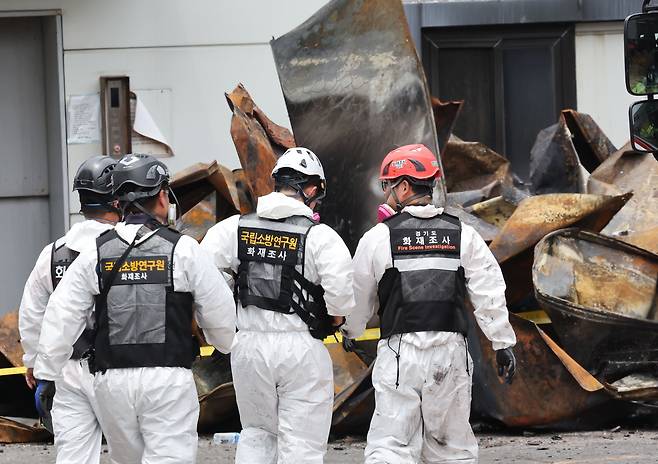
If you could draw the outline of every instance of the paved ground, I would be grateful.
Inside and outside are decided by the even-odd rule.
[[[497,463],[597,464],[601,463],[632,464],[658,462],[658,430],[629,430],[621,428],[615,431],[601,431],[595,432],[531,434],[515,435],[491,434],[478,434],[480,445],[480,464]],[[55,460],[52,445],[0,445],[0,463],[52,464]],[[325,464],[354,464],[363,462],[363,440],[346,439],[330,443]],[[210,437],[202,437],[199,446],[199,464],[228,464],[232,462],[235,447],[215,445]],[[104,454],[101,463],[108,464],[107,454]]]

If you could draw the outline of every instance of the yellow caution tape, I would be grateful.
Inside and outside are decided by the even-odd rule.
[[[364,334],[356,339],[358,341],[363,341],[378,340],[380,337],[380,328],[373,328],[371,329],[367,329]],[[324,344],[329,344],[342,343],[343,336],[338,332],[336,334],[328,337],[324,339]],[[214,346],[203,346],[200,350],[201,356],[210,356],[214,351]]]
[[[533,322],[537,324],[549,324],[552,322],[550,318],[546,312],[542,310],[535,310],[537,311],[532,311],[516,313],[516,315],[522,318]]]
[[[380,337],[380,328],[373,328],[371,329],[366,329],[362,336],[355,339],[358,341],[365,341],[378,340]],[[342,343],[343,336],[339,331],[335,334],[324,339],[324,344]]]
[[[26,373],[27,372],[27,368],[23,366],[22,366],[17,367],[5,368],[0,369],[0,376],[17,375],[22,375]]]
[[[357,338],[356,341],[363,341],[378,340],[380,337],[380,328],[374,328],[372,329],[367,329],[362,336]],[[23,366],[18,367],[4,368],[0,370],[0,376],[17,375],[22,375],[26,373],[27,369]],[[325,344],[330,344],[341,343],[343,338],[340,333],[335,333],[337,334],[327,337],[324,341]],[[202,346],[200,349],[200,355],[204,357],[212,355],[215,349],[213,346]]]
[[[215,349],[213,346],[203,346],[201,347],[200,348],[200,355],[203,356],[211,356]]]

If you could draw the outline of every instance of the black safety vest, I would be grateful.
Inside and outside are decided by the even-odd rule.
[[[262,309],[288,314],[296,314],[308,325],[311,336],[322,339],[333,332],[327,313],[323,288],[308,281],[304,276],[304,255],[306,239],[309,231],[316,223],[305,216],[293,216],[279,221],[261,218],[255,214],[249,214],[240,218],[238,228],[238,257],[240,261],[237,282],[238,296],[243,308],[249,305]]]
[[[78,256],[79,253],[67,247],[65,243],[56,247],[56,242],[52,244],[51,259],[51,279],[54,292],[68,268]],[[92,345],[93,333],[93,329],[85,329],[73,346],[73,351],[71,359],[80,359],[87,354]]]
[[[191,293],[173,291],[173,258],[176,245],[181,236],[178,232],[162,227],[144,241],[134,246],[117,272],[106,298],[96,297],[95,371],[115,368],[154,367],[179,367],[190,368],[198,353],[199,347],[192,334],[193,298]],[[113,228],[97,237],[99,291],[103,292],[105,282],[112,271],[114,264],[129,246]],[[145,235],[151,231],[143,225],[138,234]]]
[[[64,243],[57,247],[56,242],[52,244],[51,259],[51,278],[53,289],[54,290],[58,285],[68,268],[78,256],[79,253],[67,247],[65,243]]]
[[[460,260],[461,234],[461,224],[458,218],[445,214],[429,218],[418,218],[404,212],[388,219],[384,222],[389,228],[393,267],[387,269],[379,283],[378,290],[382,339],[395,334],[429,331],[437,331],[467,333],[468,325],[464,305],[466,287],[464,273]]]

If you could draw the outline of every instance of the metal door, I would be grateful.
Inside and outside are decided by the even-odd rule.
[[[39,252],[49,240],[50,232],[48,150],[46,114],[46,105],[42,21],[38,18],[0,18],[0,222],[0,315],[16,308],[20,301],[24,284]]]
[[[533,25],[439,28],[424,30],[422,43],[423,61],[432,94],[444,100],[465,100],[465,105],[454,130],[455,134],[465,140],[482,142],[509,158],[516,174],[527,180],[529,167],[529,155],[537,134],[540,130],[557,122],[560,110],[567,108],[576,109],[575,49],[573,25],[556,24],[552,25]]]

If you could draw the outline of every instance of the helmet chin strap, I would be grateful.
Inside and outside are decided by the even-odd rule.
[[[131,205],[135,207],[140,211],[151,219],[156,225],[161,226],[165,226],[168,225],[162,222],[150,212],[143,207],[143,206],[136,201],[134,202],[128,203],[124,206],[123,210],[123,214],[122,216],[125,221],[126,215],[125,210]]]
[[[389,196],[393,195],[392,196],[395,202],[395,208],[396,212],[400,212],[414,200],[428,196],[428,193],[421,193],[415,194],[409,197],[403,201],[400,201],[394,189],[403,181],[401,180],[395,184],[391,186]],[[388,195],[386,199],[388,202]]]
[[[294,189],[296,192],[295,196],[300,198],[305,205],[310,207],[311,203],[316,200],[320,200],[325,197],[321,192],[321,194],[308,197],[305,193],[301,185],[296,183],[294,184],[289,184],[288,186]],[[288,196],[290,195],[285,195]]]

